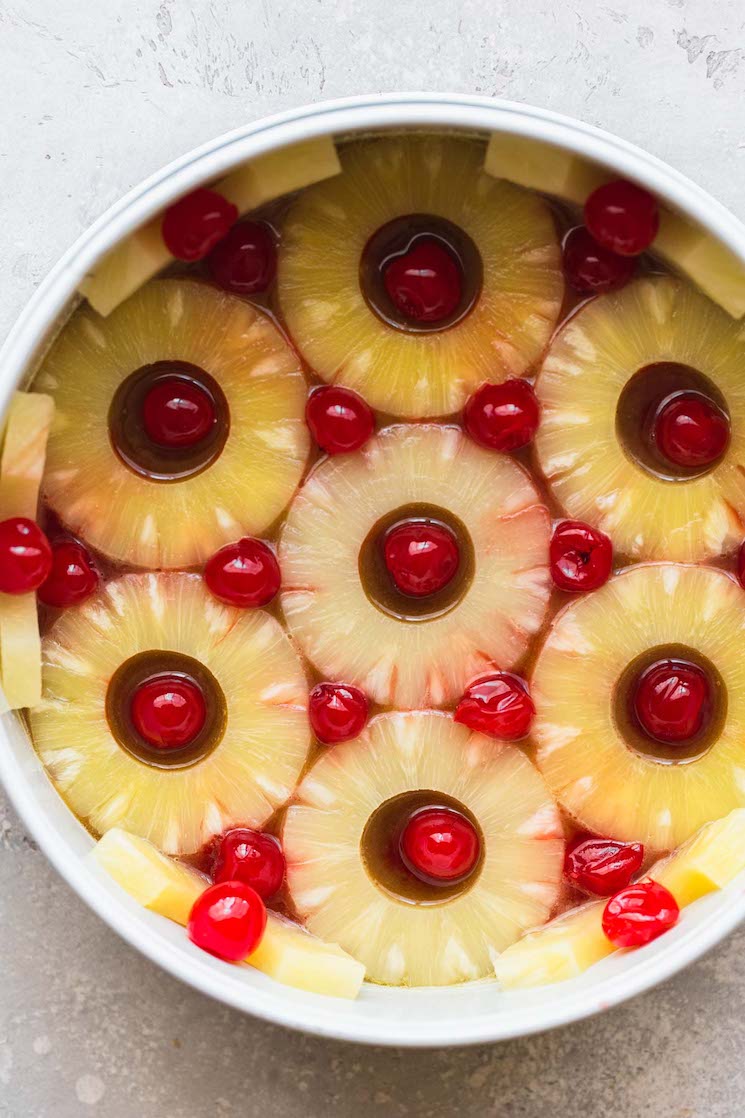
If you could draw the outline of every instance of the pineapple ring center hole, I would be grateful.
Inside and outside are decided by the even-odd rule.
[[[106,716],[112,735],[123,750],[141,762],[160,769],[181,769],[197,764],[211,754],[222,740],[227,722],[227,705],[222,689],[212,673],[196,659],[176,651],[152,650],[136,654],[121,664],[110,680],[106,696]],[[192,739],[178,748],[159,748],[152,745],[137,732],[132,715],[132,705],[135,694],[140,686],[161,676],[168,676],[197,687],[204,700],[206,713],[202,727]]]
[[[468,591],[475,575],[475,552],[469,532],[463,522],[448,510],[438,506],[425,503],[413,503],[396,508],[378,520],[365,538],[359,551],[358,564],[361,584],[369,600],[383,613],[400,621],[414,622],[432,620],[449,612],[458,605]],[[385,537],[394,528],[411,524],[435,525],[447,529],[455,538],[459,554],[458,568],[448,583],[439,590],[421,597],[414,597],[401,592],[395,584],[385,563],[384,552]]]
[[[111,444],[118,457],[131,471],[152,481],[178,481],[198,474],[214,463],[224,448],[230,428],[229,406],[221,388],[211,375],[196,365],[181,360],[163,360],[138,368],[117,387],[109,409],[108,422]],[[204,436],[189,445],[165,446],[153,440],[147,433],[143,419],[143,411],[149,392],[167,382],[183,383],[185,389],[196,390],[204,395],[212,409],[214,420]]]
[[[627,456],[645,471],[664,481],[683,481],[702,476],[716,468],[726,451],[710,465],[688,467],[673,463],[661,453],[655,438],[655,422],[662,409],[677,397],[692,394],[701,397],[724,413],[729,424],[730,416],[726,401],[718,388],[706,375],[692,367],[674,362],[657,362],[641,367],[626,383],[619,397],[616,412],[616,428],[617,436]]]
[[[663,764],[689,763],[700,759],[713,747],[723,731],[727,713],[727,689],[723,678],[712,662],[695,649],[681,644],[667,644],[652,648],[639,655],[626,666],[617,682],[613,698],[615,722],[628,749],[646,759]],[[702,670],[707,678],[709,694],[703,709],[703,716],[700,728],[692,737],[672,743],[665,743],[651,736],[640,723],[634,707],[634,696],[641,677],[655,665],[666,660],[678,665],[692,665]]]
[[[416,213],[398,217],[383,225],[368,240],[360,257],[359,280],[362,294],[373,313],[390,327],[404,332],[420,334],[440,332],[460,323],[471,311],[479,299],[483,282],[483,265],[480,253],[475,243],[463,229],[443,217]],[[452,312],[432,321],[425,321],[406,314],[394,303],[387,291],[385,279],[386,270],[394,261],[410,254],[424,244],[433,242],[444,250],[456,265],[460,280],[460,297]]]
[[[466,806],[449,795],[433,790],[414,790],[398,794],[379,805],[367,821],[360,840],[360,853],[363,865],[372,883],[385,894],[404,904],[433,905],[449,902],[467,892],[476,883],[483,864],[485,844],[482,831],[476,819]],[[474,868],[463,878],[447,881],[427,881],[413,874],[404,863],[400,849],[402,833],[414,813],[431,808],[447,809],[469,820],[479,838],[479,858]]]

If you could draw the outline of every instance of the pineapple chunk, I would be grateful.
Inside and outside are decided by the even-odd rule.
[[[300,142],[288,148],[268,152],[253,159],[220,181],[214,189],[235,205],[241,213],[251,211],[270,201],[341,173],[341,167],[334,142],[331,138],[326,136]]]
[[[101,867],[132,897],[143,906],[186,927],[192,906],[209,882],[202,874],[166,856],[147,840],[113,827],[98,842],[89,857]],[[357,997],[366,969],[335,944],[324,943],[294,924],[273,913],[268,913],[267,926],[260,945],[245,962],[281,983],[311,992],[347,998]]]
[[[47,440],[54,411],[54,402],[50,396],[38,393],[16,392],[9,407],[0,462],[0,521],[15,516],[36,520],[40,485],[44,467]]]
[[[273,913],[268,913],[267,928],[259,946],[246,961],[280,983],[311,992],[346,998],[356,998],[365,976],[365,967],[336,944],[327,943],[312,935],[299,926]]]
[[[496,977],[504,988],[521,988],[559,982],[576,976],[614,951],[614,947],[602,931],[602,915],[606,902],[604,898],[568,912],[525,936],[502,953],[495,963]],[[723,887],[745,868],[745,809],[736,809],[723,818],[705,825],[687,842],[671,855],[652,866],[647,876],[667,888],[682,908],[706,894]]]
[[[608,171],[575,156],[563,149],[525,137],[494,133],[489,142],[484,167],[488,174],[558,197],[581,207],[590,193],[613,177]],[[733,317],[739,319],[745,314],[745,266],[739,258],[712,236],[674,212],[660,207],[660,228],[651,249],[669,265],[681,272]]]
[[[143,906],[184,926],[187,922],[193,904],[209,884],[209,880],[195,870],[169,858],[147,840],[119,828],[112,828],[99,839],[90,856],[134,899]]]
[[[0,674],[7,707],[13,709],[38,706],[41,700],[42,684],[41,649],[35,592],[21,595],[0,594]]]
[[[341,169],[333,140],[327,136],[261,155],[230,174],[214,186],[215,190],[237,206],[240,213],[248,212],[271,200],[338,173]],[[162,215],[158,215],[114,248],[79,285],[79,290],[98,313],[104,317],[173,260],[163,241],[161,231]]]

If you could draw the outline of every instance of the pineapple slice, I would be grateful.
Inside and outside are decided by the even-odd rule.
[[[500,955],[495,964],[496,976],[504,988],[523,988],[558,982],[575,977],[616,949],[602,931],[602,916],[606,901],[600,900],[573,909],[525,936]],[[682,908],[708,893],[724,887],[745,868],[745,809],[736,809],[725,817],[707,824],[676,852],[652,866],[647,876],[667,888]]]
[[[374,719],[360,737],[326,751],[301,782],[296,801],[288,808],[283,836],[291,898],[312,933],[337,942],[365,965],[370,980],[393,985],[445,985],[483,977],[492,972],[496,955],[517,938],[524,929],[546,920],[559,895],[564,844],[559,814],[540,776],[521,751],[468,730],[443,712],[421,711],[384,714]],[[483,836],[483,860],[478,876],[467,890],[440,903],[416,904],[397,899],[368,872],[361,850],[363,831],[376,809],[402,793],[427,789],[458,801],[476,818]]]
[[[701,825],[745,804],[745,778],[742,743],[745,738],[745,666],[742,661],[743,591],[729,575],[719,570],[673,564],[653,564],[634,567],[614,577],[599,590],[570,604],[557,616],[538,657],[532,678],[532,695],[538,712],[533,727],[537,762],[559,803],[589,831],[644,843],[650,850],[670,850],[689,838]],[[719,673],[727,693],[727,715],[718,737],[703,755],[682,763],[662,763],[628,747],[615,716],[614,689],[626,666],[648,650],[667,645],[683,645],[698,651]]]
[[[634,558],[695,561],[722,553],[741,541],[745,516],[745,383],[741,375],[745,357],[745,339],[740,326],[691,287],[669,277],[656,276],[638,280],[618,292],[592,300],[574,315],[554,339],[535,385],[543,412],[535,444],[539,463],[559,503],[569,516],[589,521],[608,533],[619,551]],[[703,372],[724,395],[731,417],[731,443],[721,462],[704,475],[670,481],[649,472],[629,456],[616,430],[616,408],[624,387],[637,370],[658,362],[679,363]]]
[[[559,147],[528,138],[503,134],[493,134],[488,144],[484,168],[487,173],[498,179],[505,179],[525,187],[553,195],[581,207],[591,192],[613,178],[606,169],[584,160]],[[739,319],[745,314],[745,264],[718,240],[679,214],[662,207],[660,211],[660,227],[651,250],[671,267],[680,271],[734,318]]]
[[[346,145],[341,152],[343,175],[305,191],[294,203],[285,223],[278,278],[280,302],[290,333],[309,363],[324,380],[338,382],[360,392],[374,408],[406,418],[446,415],[460,408],[471,391],[481,383],[522,375],[539,357],[550,336],[560,309],[563,291],[559,249],[551,213],[540,199],[483,174],[483,144],[465,139],[409,136]],[[423,332],[405,332],[387,324],[370,307],[360,286],[360,263],[369,237],[394,219],[411,214],[430,215],[449,221],[470,236],[482,258],[482,289],[470,314],[446,330]]]
[[[259,828],[290,795],[304,763],[309,743],[306,678],[299,660],[278,622],[263,611],[247,611],[219,604],[205,588],[200,576],[181,573],[127,575],[108,583],[96,597],[61,616],[43,642],[44,702],[30,715],[33,743],[53,782],[78,817],[97,833],[118,825],[149,839],[167,853],[193,853],[214,835],[238,824]],[[182,767],[160,767],[145,763],[119,745],[107,718],[107,689],[114,673],[131,658],[153,649],[189,655],[212,673],[223,693],[226,709],[226,725],[221,739],[205,757]]]
[[[102,836],[90,854],[91,860],[100,866],[131,896],[143,906],[186,927],[192,906],[209,882],[204,876],[187,866],[167,857],[148,841],[118,828],[113,828]],[[275,913],[268,912],[265,932],[259,947],[248,957],[247,963],[279,982],[311,992],[347,998],[356,998],[364,977],[364,967],[336,945],[324,943]]]
[[[54,402],[50,396],[38,393],[16,392],[11,401],[5,426],[0,467],[0,521],[12,517],[25,517],[34,521],[37,516],[40,484],[44,469],[47,441],[54,411]]]
[[[202,563],[219,547],[241,535],[261,533],[285,509],[301,477],[309,451],[309,435],[303,418],[307,387],[298,362],[269,318],[242,300],[194,280],[153,280],[103,323],[86,307],[79,310],[53,345],[35,381],[51,392],[58,407],[49,442],[44,488],[50,504],[69,528],[112,559],[158,569]],[[162,360],[182,360],[210,373],[224,394],[231,416],[226,443],[216,460],[201,472],[163,483],[134,472],[112,448],[108,413],[117,387],[135,370]]]
[[[242,214],[267,202],[338,173],[341,169],[333,140],[328,137],[319,137],[259,156],[230,174],[215,185],[214,189],[234,204]],[[79,290],[98,314],[106,316],[173,260],[162,238],[162,215],[159,214],[146,224],[133,232],[103,258],[79,285]]]
[[[359,685],[378,703],[397,707],[438,706],[455,700],[475,675],[516,664],[543,620],[549,593],[547,567],[549,518],[528,475],[508,457],[480,449],[457,428],[428,425],[396,425],[383,430],[357,454],[324,460],[311,473],[291,506],[278,547],[283,576],[282,607],[287,623],[306,655],[324,675]],[[382,517],[418,502],[438,507],[460,519],[470,537],[475,557],[474,577],[460,600],[438,616],[417,622],[383,611],[368,596],[360,574],[359,557],[363,542]]]
[[[54,409],[52,397],[38,393],[16,392],[11,401],[5,425],[0,463],[0,520],[18,516],[35,520],[37,515],[40,483],[43,472],[47,440]],[[35,593],[21,595],[0,595],[0,679],[5,700],[4,710],[35,706],[41,699],[41,646]]]

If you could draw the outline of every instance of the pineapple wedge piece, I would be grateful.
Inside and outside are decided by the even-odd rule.
[[[488,144],[484,167],[488,174],[555,196],[581,207],[590,193],[613,177],[606,169],[581,159],[562,148],[524,137],[494,134]],[[740,259],[716,239],[681,216],[661,207],[660,227],[651,250],[669,265],[681,272],[733,317],[739,319],[745,314],[745,267]]]
[[[143,906],[186,927],[193,903],[209,883],[208,879],[193,869],[166,856],[147,840],[118,828],[112,828],[98,842],[89,857],[101,867],[134,899]],[[281,983],[314,993],[350,998],[357,997],[366,969],[335,944],[324,943],[289,921],[270,912],[261,944],[245,962]]]
[[[240,213],[246,213],[269,201],[338,173],[341,169],[333,140],[329,137],[321,137],[259,156],[225,177],[214,186],[215,190],[237,206]],[[159,214],[124,240],[100,261],[79,285],[79,290],[98,313],[104,317],[173,260],[163,241],[161,231],[163,216]]]
[[[559,982],[576,976],[614,951],[614,947],[602,931],[602,915],[606,902],[604,898],[570,911],[525,936],[501,954],[495,964],[496,977],[504,988],[522,988]],[[667,888],[682,908],[706,894],[726,886],[745,866],[745,809],[736,809],[723,818],[707,824],[675,852],[652,866],[647,876]]]
[[[16,392],[9,407],[0,462],[0,521],[15,515],[35,520],[37,515],[40,484],[44,468],[47,442],[55,405],[50,396],[38,393]],[[4,709],[15,709],[37,705],[41,698],[41,650],[35,593],[21,595],[0,595],[0,678],[5,698]]]
[[[13,397],[8,412],[0,461],[0,521],[14,516],[36,520],[40,485],[44,467],[47,441],[54,411],[54,403],[51,396],[39,393],[16,392]]]

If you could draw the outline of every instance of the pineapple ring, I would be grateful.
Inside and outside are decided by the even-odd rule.
[[[290,630],[316,668],[330,678],[356,684],[381,704],[402,708],[443,705],[456,699],[473,677],[495,669],[514,667],[543,621],[549,595],[547,558],[550,521],[527,474],[512,459],[479,448],[457,428],[428,425],[396,425],[383,430],[357,454],[323,460],[310,475],[292,503],[280,540],[279,555],[283,576],[282,607]],[[412,504],[436,505],[460,519],[470,536],[474,555],[474,574],[469,587],[449,612],[421,621],[402,620],[376,607],[367,595],[358,571],[360,550],[374,525],[394,510]]]
[[[103,833],[116,825],[153,842],[164,852],[190,854],[217,833],[238,824],[261,827],[276,808],[290,796],[306,758],[310,736],[307,714],[307,683],[298,657],[277,621],[263,611],[245,611],[218,603],[206,590],[198,574],[172,573],[127,575],[109,583],[95,598],[61,616],[43,642],[43,700],[30,716],[33,743],[54,784],[77,816],[96,832]],[[226,698],[227,722],[221,742],[203,760],[183,768],[156,768],[137,759],[118,744],[105,716],[108,684],[119,667],[131,657],[153,648],[183,653],[199,661],[214,675]]]
[[[343,173],[302,193],[291,209],[284,226],[278,276],[280,302],[290,333],[311,366],[327,381],[338,382],[361,393],[373,407],[408,419],[454,413],[478,384],[522,375],[541,355],[559,314],[564,289],[554,219],[539,197],[483,172],[484,144],[472,140],[411,136],[347,145],[339,151]],[[421,213],[445,219],[465,232],[480,252],[483,268],[482,290],[471,312],[456,324],[440,332],[408,333],[387,324],[369,307],[360,285],[360,264],[366,244],[376,231],[398,217]]]
[[[594,299],[571,318],[552,344],[535,386],[543,414],[535,442],[539,464],[560,504],[569,516],[589,521],[609,534],[620,552],[638,558],[694,561],[720,554],[741,541],[745,517],[745,341],[741,324],[684,282],[667,277],[650,277],[631,284],[621,291]],[[673,482],[655,477],[629,457],[616,432],[616,408],[623,389],[637,370],[659,362],[679,363],[704,372],[723,395],[731,416],[731,440],[722,461],[703,476]]]
[[[648,564],[629,569],[592,594],[569,604],[556,618],[535,664],[531,691],[537,710],[532,732],[537,745],[536,761],[558,801],[590,831],[620,839],[642,842],[657,851],[675,848],[704,824],[745,803],[745,664],[740,653],[745,612],[744,592],[727,573],[714,569],[674,564]],[[614,716],[614,691],[627,665],[649,649],[678,644],[697,650],[718,671],[727,691],[727,711],[723,726],[708,750],[695,760],[665,764],[628,748]]]
[[[467,729],[439,711],[383,714],[374,719],[360,737],[325,752],[299,785],[298,798],[288,809],[283,835],[291,898],[312,933],[338,944],[366,966],[370,980],[395,985],[444,985],[492,975],[495,958],[528,928],[545,922],[559,897],[564,845],[560,816],[540,775],[520,751]],[[458,801],[477,819],[484,841],[481,869],[468,890],[439,904],[412,904],[397,899],[373,881],[364,864],[360,844],[367,822],[381,805],[402,793],[427,788]]]
[[[104,320],[87,308],[79,309],[49,351],[35,382],[53,395],[57,410],[49,440],[44,487],[49,504],[73,532],[113,559],[150,568],[172,568],[200,564],[222,545],[244,534],[256,534],[267,528],[285,508],[302,476],[309,450],[309,436],[303,419],[307,388],[295,356],[267,317],[246,302],[195,280],[169,279],[149,282]],[[219,384],[230,408],[230,430],[221,453],[208,469],[181,480],[157,483],[129,469],[112,448],[107,417],[116,388],[136,369],[165,359],[180,360],[205,369]]]

